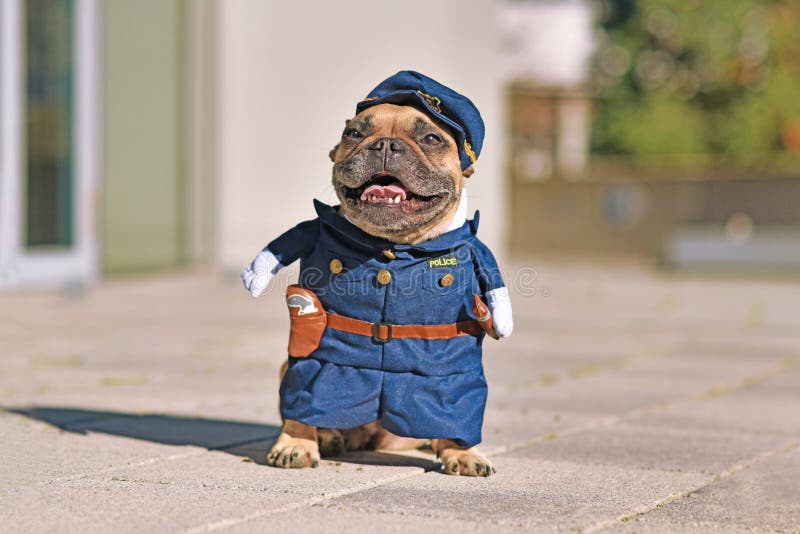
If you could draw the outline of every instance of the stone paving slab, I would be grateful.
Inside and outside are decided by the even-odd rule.
[[[27,488],[70,477],[80,477],[93,473],[113,469],[117,467],[169,458],[202,453],[203,448],[167,446],[147,441],[125,439],[106,435],[64,431],[39,421],[12,414],[0,413],[0,449],[2,453],[0,465],[0,508],[5,507],[5,498]]]
[[[432,473],[411,477],[368,490],[332,499],[327,505],[337,510],[411,516],[426,520],[462,520],[484,522],[488,528],[495,524],[539,529],[546,528],[569,530],[586,526],[635,508],[642,502],[654,502],[687,485],[698,484],[709,479],[704,475],[628,468],[622,469],[606,466],[500,456],[493,459],[499,472],[494,477],[478,480]]]
[[[750,532],[759,531],[800,532],[800,483],[800,448],[796,447],[789,451],[779,453],[751,467],[705,487],[685,497],[656,508],[650,513],[632,518],[623,524],[616,525],[609,530],[620,532],[654,533],[662,532],[700,531]]]
[[[555,387],[532,387],[528,389],[519,389],[513,392],[504,392],[502,388],[489,394],[495,402],[502,402],[509,406],[517,405],[534,407],[555,412],[581,412],[602,415],[627,413],[632,410],[701,393],[720,383],[727,383],[714,376],[699,375],[690,379],[673,381],[666,375],[642,375],[632,376],[627,370],[614,373],[601,373],[578,380],[571,380],[560,383]],[[750,369],[757,373],[769,368],[762,365],[755,365]],[[748,375],[737,374],[734,380],[740,380]]]
[[[487,410],[490,415],[485,421],[483,431],[483,445],[488,451],[511,444],[525,443],[531,440],[547,439],[551,436],[589,425],[601,423],[606,416],[588,412],[540,409],[523,404],[515,405],[500,405],[495,404]]]
[[[609,427],[597,428],[554,439],[510,452],[509,456],[536,459],[553,459],[581,463],[636,467],[642,469],[655,469],[665,471],[692,472],[712,474],[753,457],[765,450],[770,450],[784,445],[789,441],[783,436],[708,431],[700,428],[681,429],[631,423],[621,423]]]
[[[407,534],[411,532],[419,532],[514,533],[530,532],[527,527],[509,525],[479,517],[473,519],[448,517],[444,518],[404,511],[392,512],[354,509],[340,505],[319,503],[306,508],[256,517],[236,523],[225,529],[226,533],[300,532],[310,534],[329,534],[333,532],[378,532],[388,534]]]
[[[322,461],[318,469],[294,470],[271,468],[259,463],[249,461],[249,456],[238,449],[225,451],[210,451],[204,454],[188,456],[170,461],[125,467],[118,470],[111,476],[106,475],[89,478],[105,482],[113,478],[156,483],[163,482],[181,487],[247,493],[261,493],[266,500],[273,493],[282,494],[292,501],[303,502],[310,497],[323,497],[363,486],[384,479],[424,472],[423,463],[412,461],[406,462],[398,455],[381,455],[375,452],[364,455],[366,461],[348,462],[346,458]],[[270,504],[265,501],[264,507],[269,508]],[[387,456],[395,456],[393,461]],[[373,456],[372,464],[368,463]]]
[[[112,472],[93,474],[72,479],[52,481],[2,496],[0,511],[0,525],[11,526],[11,531],[48,531],[48,526],[57,525],[64,531],[75,532],[117,531],[131,532],[152,531],[175,531],[201,527],[257,510],[267,514],[290,505],[294,508],[306,507],[330,495],[359,490],[365,486],[423,472],[421,467],[392,465],[387,461],[373,465],[331,461],[323,461],[318,469],[301,471],[274,469],[248,461],[236,454],[212,451],[142,464],[119,467]],[[43,501],[49,504],[42,510]]]
[[[787,374],[773,377],[761,383],[747,384],[730,391],[723,388],[711,389],[693,399],[673,404],[669,408],[639,419],[635,423],[641,427],[669,428],[687,431],[693,430],[726,433],[737,435],[775,435],[790,439],[800,435],[800,373],[795,373],[794,377]]]
[[[219,489],[174,483],[169,480],[131,479],[125,476],[113,475],[101,480],[93,478],[47,484],[40,488],[28,490],[2,499],[0,509],[0,531],[15,532],[178,532],[200,524],[212,523],[221,517],[231,516],[264,506],[280,506],[294,501],[294,496],[272,489],[260,492]]]

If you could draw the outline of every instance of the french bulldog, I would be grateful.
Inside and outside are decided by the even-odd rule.
[[[483,123],[474,105],[464,97],[418,72],[403,71],[384,81],[357,108],[357,114],[346,123],[339,142],[329,154],[333,163],[332,184],[339,202],[338,208],[316,203],[318,218],[300,224],[266,246],[242,274],[245,287],[256,297],[262,293],[273,275],[283,266],[301,259],[300,281],[287,297],[292,323],[288,360],[281,369],[282,432],[267,456],[267,464],[278,467],[317,467],[320,458],[349,450],[417,448],[429,442],[447,474],[486,477],[496,472],[490,460],[477,448],[487,393],[480,352],[485,335],[498,339],[512,334],[513,324],[509,295],[490,250],[476,238],[477,220],[466,220],[465,180],[475,172],[472,164],[482,143]]]

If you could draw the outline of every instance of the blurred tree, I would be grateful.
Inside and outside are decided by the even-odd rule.
[[[641,161],[670,160],[729,162],[746,165],[780,160],[797,161],[800,148],[800,0],[638,0],[604,0],[600,45],[594,61],[594,80],[599,102],[593,129],[593,153],[625,155]]]

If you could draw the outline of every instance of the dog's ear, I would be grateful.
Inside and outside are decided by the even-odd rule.
[[[332,162],[335,162],[335,159],[336,153],[339,147],[339,146],[338,142],[334,147],[329,153],[329,157]]]
[[[468,178],[473,175],[474,171],[474,167],[470,166],[462,172],[462,175],[466,178]]]

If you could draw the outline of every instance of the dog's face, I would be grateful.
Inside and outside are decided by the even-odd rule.
[[[400,243],[414,243],[435,237],[447,227],[458,206],[464,179],[472,173],[472,167],[462,172],[456,142],[445,126],[413,107],[390,104],[380,104],[366,109],[347,122],[340,142],[329,155],[334,162],[332,182],[345,216],[367,233]]]

